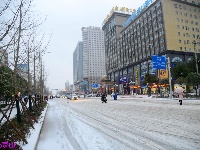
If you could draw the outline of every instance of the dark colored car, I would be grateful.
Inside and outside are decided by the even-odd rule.
[[[48,101],[48,96],[44,96],[44,100]]]
[[[97,95],[96,93],[96,97],[99,97],[102,96],[98,93]]]

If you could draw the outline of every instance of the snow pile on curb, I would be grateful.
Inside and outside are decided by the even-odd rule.
[[[35,150],[37,146],[38,142],[38,141],[40,134],[43,124],[45,118],[46,112],[48,108],[48,103],[41,115],[39,121],[38,119],[38,123],[35,123],[34,126],[35,129],[30,129],[30,133],[28,138],[27,136],[27,140],[28,144],[21,145],[22,149],[25,150]]]

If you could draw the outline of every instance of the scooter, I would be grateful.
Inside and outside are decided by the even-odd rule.
[[[107,99],[105,98],[101,98],[102,103],[105,103],[103,102],[107,103]]]

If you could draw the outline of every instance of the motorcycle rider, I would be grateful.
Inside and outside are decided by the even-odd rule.
[[[106,97],[106,94],[104,92],[101,97],[101,99],[103,102]]]

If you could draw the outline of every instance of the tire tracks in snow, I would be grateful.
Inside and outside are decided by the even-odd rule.
[[[135,128],[128,126],[128,128],[125,124],[125,126],[117,125],[106,123],[108,120],[101,119],[104,117],[99,117],[94,115],[85,113],[85,111],[81,111],[75,108],[71,108],[73,107],[70,108],[73,110],[73,114],[78,112],[77,116],[78,115],[77,119],[80,119],[87,124],[93,127],[115,140],[119,142],[124,144],[127,148],[132,149],[142,149],[140,148],[147,149],[165,149],[167,148],[174,149],[176,148],[165,144],[164,142],[160,142],[157,140],[152,139],[151,137],[146,134],[145,134],[140,130],[141,131],[136,130],[137,128],[137,126],[133,127]],[[120,136],[116,136],[116,131],[117,133]],[[118,121],[119,123],[119,119],[114,121]],[[85,118],[86,119],[82,119],[84,116]],[[94,123],[95,121],[95,124],[92,124],[92,122]],[[122,123],[121,121],[120,125]],[[87,120],[90,119],[89,121]]]

